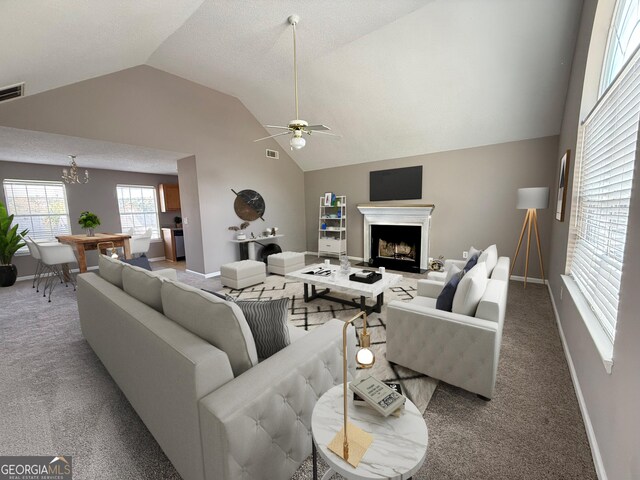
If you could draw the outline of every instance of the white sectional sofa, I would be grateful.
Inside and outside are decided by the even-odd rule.
[[[288,479],[311,452],[310,415],[317,400],[326,390],[342,381],[342,321],[334,319],[308,333],[292,329],[292,344],[258,364],[254,340],[238,306],[202,291],[138,268],[100,256],[100,274],[86,273],[78,276],[78,304],[82,333],[184,480],[271,479]],[[354,354],[349,352],[349,373],[355,374]],[[349,348],[355,347],[355,333],[350,329]],[[175,279],[175,273],[163,273]]]
[[[391,301],[387,308],[387,360],[477,394],[486,399],[491,399],[494,394],[508,291],[509,257],[500,257],[492,271],[474,315],[470,316],[436,309],[436,300],[445,285],[443,281],[428,279],[418,281],[418,296],[409,302]]]

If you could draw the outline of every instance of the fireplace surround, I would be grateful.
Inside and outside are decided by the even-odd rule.
[[[431,215],[435,205],[414,204],[388,205],[364,204],[357,207],[364,216],[364,261],[372,266],[383,266],[399,270],[417,272],[428,269],[429,260],[429,235]]]

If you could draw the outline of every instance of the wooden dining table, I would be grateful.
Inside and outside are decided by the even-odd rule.
[[[131,236],[126,234],[97,233],[92,236],[83,235],[63,235],[55,237],[61,243],[71,245],[75,252],[80,272],[83,273],[87,271],[86,255],[85,251],[96,250],[100,244],[100,251],[105,254],[107,248],[116,247],[123,247],[125,258],[130,260],[131,256],[130,241]]]

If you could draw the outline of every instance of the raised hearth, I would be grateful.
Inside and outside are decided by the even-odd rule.
[[[367,204],[358,206],[359,211],[364,214],[364,262],[376,267],[383,266],[397,270],[415,272],[428,269],[430,217],[435,205],[375,205]]]

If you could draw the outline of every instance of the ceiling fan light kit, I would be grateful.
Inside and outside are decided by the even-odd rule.
[[[297,52],[296,45],[296,26],[300,19],[298,15],[292,15],[288,17],[288,23],[292,26],[293,32],[293,47],[294,59],[293,63],[294,71],[294,90],[296,119],[289,122],[287,126],[265,125],[265,128],[273,128],[287,131],[282,132],[255,140],[254,142],[260,141],[280,136],[293,134],[290,140],[290,145],[292,150],[297,150],[301,149],[307,144],[302,134],[310,135],[314,132],[339,138],[340,136],[325,131],[331,129],[323,124],[313,125],[309,125],[306,121],[299,119],[298,96]]]

